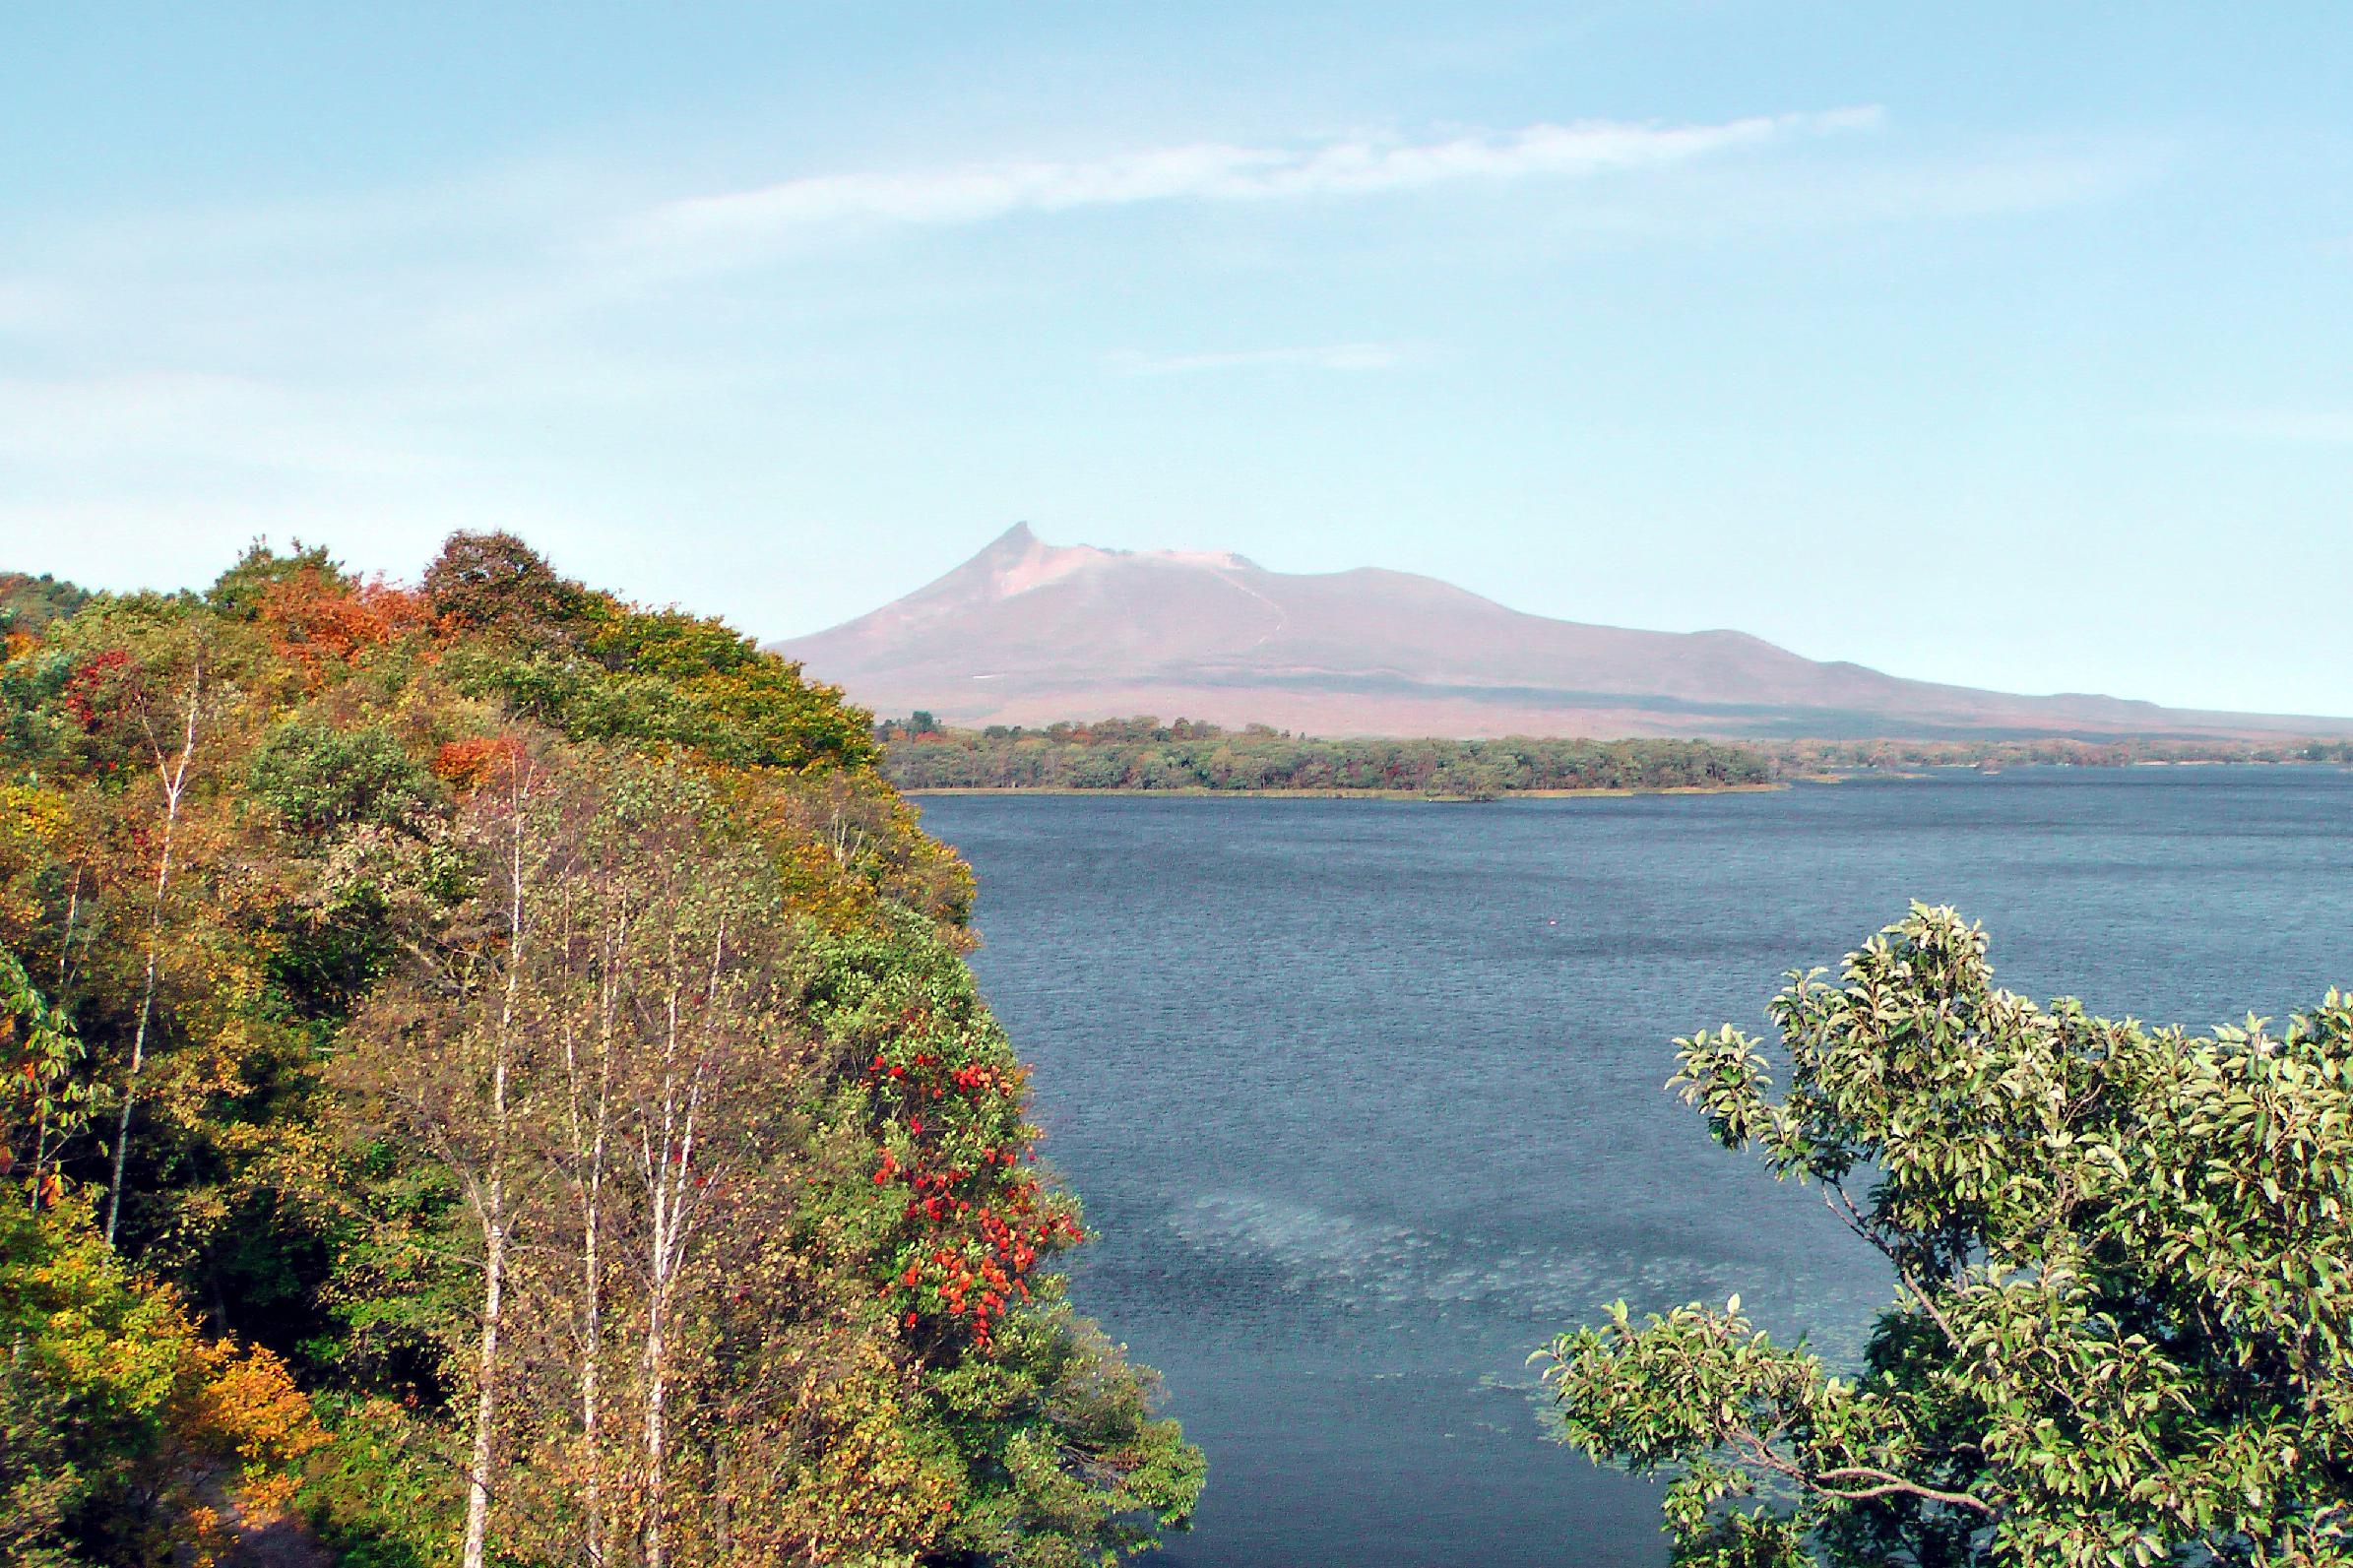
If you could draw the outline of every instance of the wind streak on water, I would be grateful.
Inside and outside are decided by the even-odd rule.
[[[1884,1270],[1818,1199],[1710,1146],[1700,1120],[1664,1094],[1673,1035],[1729,1020],[1754,1029],[1784,969],[1829,964],[1916,898],[1954,903],[1989,924],[1999,975],[2031,995],[2075,991],[2099,1009],[2204,1025],[2254,1009],[2276,1015],[2353,977],[2353,779],[2328,769],[1975,775],[1738,796],[1515,802],[1478,808],[1323,801],[948,797],[926,802],[926,825],[965,850],[981,879],[982,981],[1037,1074],[1038,1114],[1102,1236],[1073,1271],[1080,1304],[1169,1377],[1172,1407],[1213,1460],[1201,1526],[1163,1560],[1207,1568],[1379,1564],[1663,1563],[1651,1486],[1590,1469],[1544,1438],[1527,1352],[1621,1295],[1642,1309],[1739,1293],[1763,1324],[1851,1364],[1890,1289]]]

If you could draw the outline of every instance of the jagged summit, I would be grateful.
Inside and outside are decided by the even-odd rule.
[[[1063,546],[1049,545],[1039,538],[1026,521],[1013,526],[963,566],[931,586],[937,588],[973,574],[986,580],[990,591],[1002,597],[1024,593],[1079,572],[1127,564],[1170,565],[1239,572],[1260,570],[1246,558],[1231,552],[1122,551],[1082,544]]]
[[[953,571],[865,616],[778,647],[882,715],[927,709],[957,723],[1032,722],[1142,713],[1235,723],[1260,721],[1318,734],[2198,734],[2346,731],[2349,721],[2180,712],[2100,696],[2026,697],[1901,679],[1846,661],[1813,661],[1740,631],[1668,633],[1569,622],[1526,614],[1431,578],[1374,568],[1320,574],[1274,573],[1232,551],[1129,551],[1044,542],[1027,523],[1017,523]]]

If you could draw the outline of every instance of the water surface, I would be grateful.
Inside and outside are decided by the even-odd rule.
[[[963,850],[979,876],[983,986],[1036,1073],[1037,1116],[1104,1238],[1073,1269],[1078,1302],[1169,1379],[1169,1405],[1213,1463],[1198,1526],[1160,1558],[1172,1568],[1664,1563],[1654,1486],[1591,1468],[1548,1439],[1527,1353],[1618,1296],[1646,1308],[1737,1292],[1767,1326],[1848,1355],[1890,1291],[1876,1261],[1802,1190],[1711,1146],[1698,1119],[1663,1092],[1673,1035],[1731,1020],[1754,1030],[1783,970],[1836,961],[1917,897],[1987,921],[2002,982],[2036,995],[2078,994],[2098,1010],[2198,1025],[2293,1008],[2353,977],[2353,775],[2333,769],[2023,770],[1730,795],[1546,800],[1472,806],[1291,799],[964,796],[925,800],[925,826]]]

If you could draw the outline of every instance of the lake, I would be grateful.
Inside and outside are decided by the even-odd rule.
[[[1918,897],[1985,920],[2000,980],[2038,997],[2074,993],[2102,1012],[2197,1025],[2287,1012],[2353,976],[2353,775],[2338,768],[2015,770],[1801,786],[1777,793],[1433,804],[1302,799],[961,796],[922,801],[926,828],[961,848],[980,878],[978,973],[1035,1075],[1036,1118],[1103,1238],[1074,1261],[1077,1303],[1168,1378],[1168,1405],[1212,1461],[1198,1523],[1158,1560],[1175,1568],[1664,1563],[1654,1485],[1595,1469],[1551,1439],[1527,1354],[1621,1296],[1642,1309],[1737,1293],[1765,1326],[1850,1357],[1891,1290],[1881,1269],[1806,1189],[1774,1183],[1753,1159],[1724,1154],[1664,1086],[1673,1036],[1730,1020],[1755,1031],[1783,971],[1837,961]]]

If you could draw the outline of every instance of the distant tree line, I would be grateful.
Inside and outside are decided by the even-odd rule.
[[[2097,740],[2056,736],[2025,739],[1921,739],[1877,738],[1777,741],[1764,748],[1791,773],[1897,767],[1981,766],[2032,766],[2121,767],[2146,763],[2206,762],[2263,763],[2353,762],[2353,739],[2283,736],[2272,739],[2125,737]]]
[[[922,712],[881,725],[888,777],[900,788],[1049,788],[1053,789],[1388,791],[1482,799],[1531,790],[1721,787],[1771,784],[1778,774],[1772,758],[1756,749],[1705,741],[1658,739],[1598,740],[1510,737],[1497,740],[1309,738],[1255,724],[1237,731],[1181,719],[1167,725],[1150,717],[1031,728],[997,725],[979,730],[946,728]]]
[[[44,573],[36,577],[19,572],[0,572],[0,634],[36,634],[54,621],[73,615],[91,596],[88,591]]]
[[[1251,791],[1382,791],[1479,799],[1543,790],[1706,788],[1754,785],[1812,775],[1885,769],[2034,766],[2120,767],[2147,763],[2353,763],[2353,740],[2286,737],[2264,742],[2225,738],[1815,739],[1736,742],[1648,738],[1609,740],[1517,736],[1489,740],[1308,737],[1255,723],[1234,731],[1210,722],[1141,717],[1029,726],[951,727],[922,710],[875,725],[890,782],[901,789],[990,788]]]

